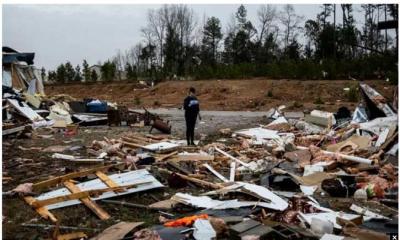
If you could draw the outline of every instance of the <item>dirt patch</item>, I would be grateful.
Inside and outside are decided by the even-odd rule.
[[[89,98],[97,98],[119,103],[132,107],[153,107],[157,106],[166,107],[181,107],[183,100],[187,93],[189,87],[193,86],[197,89],[198,97],[201,103],[201,108],[205,110],[224,110],[241,111],[245,110],[258,111],[264,111],[278,105],[285,104],[293,110],[300,109],[307,107],[311,109],[319,108],[329,111],[335,111],[341,106],[346,106],[351,109],[355,108],[356,102],[350,102],[347,92],[342,89],[357,86],[357,82],[349,80],[280,80],[258,79],[244,79],[242,80],[212,80],[190,81],[169,81],[161,83],[152,88],[143,89],[140,85],[127,82],[105,83],[87,85],[83,84],[67,84],[55,86],[46,86],[46,94],[50,95],[59,94],[68,94],[78,99]],[[393,91],[398,86],[393,86],[386,82],[381,80],[370,80],[365,82],[389,99],[392,99]]]

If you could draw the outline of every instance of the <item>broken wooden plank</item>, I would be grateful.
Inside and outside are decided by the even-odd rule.
[[[81,198],[80,201],[86,206],[94,212],[100,219],[105,220],[109,219],[111,216],[103,209],[88,197],[84,198]],[[74,184],[70,181],[66,181],[68,182],[64,182],[64,186],[73,193],[77,193],[81,191],[79,187]]]
[[[132,139],[136,139],[140,141],[150,143],[155,143],[160,141],[156,141],[150,138],[143,137],[135,135],[131,135],[128,137],[134,138]]]
[[[145,145],[150,143],[146,141],[140,141],[140,140],[127,137],[122,137],[122,141],[123,140],[130,143],[142,145],[144,143]]]
[[[35,208],[35,211],[45,219],[49,219],[53,222],[57,222],[58,221],[56,217],[45,207],[38,207],[40,208]],[[25,198],[24,196],[25,203],[26,201],[28,205],[32,206],[32,203],[36,201],[36,199],[30,196],[26,196]]]
[[[141,148],[145,149],[146,148],[142,145],[134,143],[127,142],[125,141],[121,141],[121,143],[125,146],[127,146],[133,148]]]
[[[98,171],[106,171],[112,167],[118,167],[119,165],[123,165],[123,163],[119,164],[117,164],[105,166],[103,166],[82,171],[68,174],[56,177],[40,182],[33,184],[32,189],[36,192],[42,190],[43,188],[53,186],[74,178],[86,176],[92,174],[93,174]]]
[[[214,160],[214,156],[210,155],[202,154],[190,154],[186,155],[178,155],[174,157],[174,160],[177,161],[212,161]]]
[[[165,139],[167,139],[170,137],[167,135],[156,135],[158,136],[151,134],[146,134],[145,136],[148,138],[150,138],[154,140],[161,141]]]
[[[157,161],[162,161],[167,159],[171,157],[172,156],[176,155],[178,152],[179,151],[174,151],[174,152],[161,156],[158,158],[157,157]]]

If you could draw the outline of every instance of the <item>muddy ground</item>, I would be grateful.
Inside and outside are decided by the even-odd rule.
[[[168,81],[160,83],[151,88],[145,88],[135,83],[122,82],[87,84],[68,84],[53,86],[46,86],[46,94],[51,96],[57,94],[67,94],[78,99],[89,98],[96,98],[110,101],[137,108],[144,106],[154,108],[164,107],[169,108],[180,108],[190,86],[196,87],[202,110],[265,111],[273,107],[284,104],[291,110],[310,109],[321,109],[329,111],[336,111],[341,105],[352,109],[356,107],[357,100],[350,96],[343,88],[356,88],[359,82],[350,80],[281,80],[259,79],[242,79],[240,80],[209,80],[187,81]],[[398,88],[382,80],[368,80],[367,83],[389,99],[393,97],[393,90]]]

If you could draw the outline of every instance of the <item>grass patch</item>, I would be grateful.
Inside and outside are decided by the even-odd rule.
[[[358,102],[359,98],[359,92],[357,87],[355,86],[351,86],[353,87],[349,87],[349,92],[348,90],[346,96],[348,101],[351,102]]]

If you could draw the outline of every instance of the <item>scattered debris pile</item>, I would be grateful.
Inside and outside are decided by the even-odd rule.
[[[165,133],[171,134],[171,127],[168,122],[164,122],[160,117],[151,113],[144,109],[144,113],[132,110],[123,106],[119,106],[115,103],[106,102],[98,99],[86,99],[80,101],[64,94],[49,97],[45,95],[44,91],[43,80],[39,70],[33,66],[34,53],[20,53],[8,47],[3,47],[3,82],[2,87],[3,123],[2,127],[3,131],[3,136],[30,132],[34,129],[42,127],[49,127],[62,130],[67,135],[71,135],[75,134],[79,126],[106,125],[115,125],[120,126],[124,124],[127,126],[136,127],[151,126]]]
[[[285,106],[269,110],[264,124],[251,128],[238,130],[222,129],[223,138],[210,143],[202,143],[195,146],[186,146],[184,141],[165,134],[153,134],[127,133],[117,139],[106,138],[95,140],[86,148],[87,158],[55,152],[52,158],[79,164],[92,164],[80,170],[57,176],[51,176],[47,180],[34,183],[26,182],[6,194],[12,197],[19,196],[41,216],[59,226],[60,221],[51,210],[83,204],[102,220],[111,219],[113,214],[103,210],[102,205],[112,204],[155,211],[160,214],[158,225],[144,227],[144,222],[120,222],[107,228],[91,239],[387,239],[387,233],[397,233],[398,223],[398,116],[383,97],[368,85],[359,84],[364,99],[353,113],[343,108],[334,113],[315,110],[305,114],[301,112],[285,112]],[[91,121],[81,115],[94,117],[86,112],[106,111],[105,103],[98,100],[85,100],[87,103],[67,101],[67,96],[56,96],[48,109],[53,121],[63,121],[67,127],[70,120],[75,123],[98,121],[101,115],[96,115]],[[110,200],[110,198],[157,189],[161,191],[167,187],[174,190],[174,194],[148,205]],[[10,109],[14,109],[34,126],[40,121],[49,122],[24,101],[13,98],[6,98]],[[166,133],[170,133],[170,127],[146,110],[144,114],[128,110],[128,113],[136,114],[143,125],[150,125]],[[78,232],[61,235],[57,232],[56,236],[71,239],[85,238],[88,233]],[[120,123],[121,115],[108,112],[104,119],[116,119]],[[89,106],[77,116],[70,113]],[[50,102],[42,99],[41,104]]]

